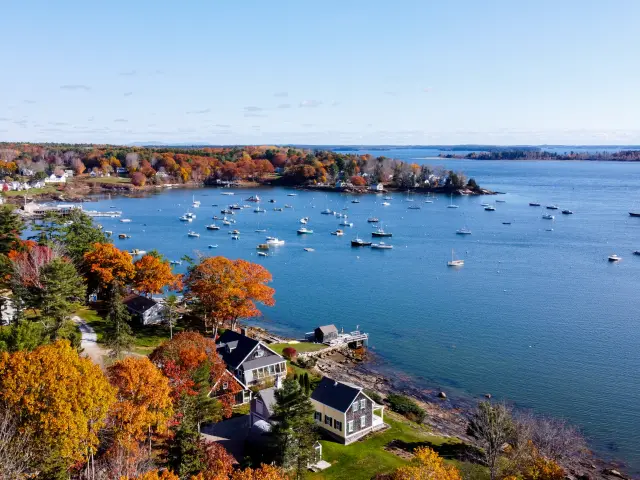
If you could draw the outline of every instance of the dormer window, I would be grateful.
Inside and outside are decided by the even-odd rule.
[[[227,390],[228,388],[228,382],[223,382],[222,387],[223,390]]]
[[[259,348],[256,352],[256,358],[261,357],[265,356],[264,355],[264,351],[260,349]]]

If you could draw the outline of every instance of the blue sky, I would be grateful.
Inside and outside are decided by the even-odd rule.
[[[234,143],[387,144],[533,143],[640,144],[640,0],[367,0],[301,0],[113,1],[106,2],[5,0],[2,4],[2,72],[0,76],[0,140],[128,143],[138,141]]]

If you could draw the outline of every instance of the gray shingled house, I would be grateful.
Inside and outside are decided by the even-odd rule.
[[[338,331],[335,325],[327,325],[325,326],[319,326],[314,330],[316,342],[323,343],[328,343],[338,338]]]

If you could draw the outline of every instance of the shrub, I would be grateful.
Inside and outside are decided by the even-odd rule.
[[[377,392],[372,390],[364,389],[364,393],[376,403],[380,405],[381,404],[383,403],[383,399],[381,395]]]
[[[424,410],[416,404],[414,400],[406,396],[397,394],[390,394],[387,398],[388,403],[393,411],[402,415],[409,419],[418,423],[422,422],[426,414]]]
[[[297,352],[295,348],[291,347],[287,347],[283,349],[283,355],[286,359],[291,360],[295,359],[297,356]]]

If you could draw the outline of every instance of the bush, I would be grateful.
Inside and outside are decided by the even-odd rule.
[[[289,360],[294,360],[297,356],[297,352],[295,348],[291,347],[288,347],[284,348],[282,353],[285,358]]]
[[[364,393],[376,403],[380,405],[383,403],[383,399],[381,395],[377,392],[372,390],[364,389]]]
[[[387,398],[390,407],[393,411],[402,415],[409,419],[418,423],[422,422],[426,414],[424,410],[415,403],[415,401],[408,397],[403,395],[391,394]]]

